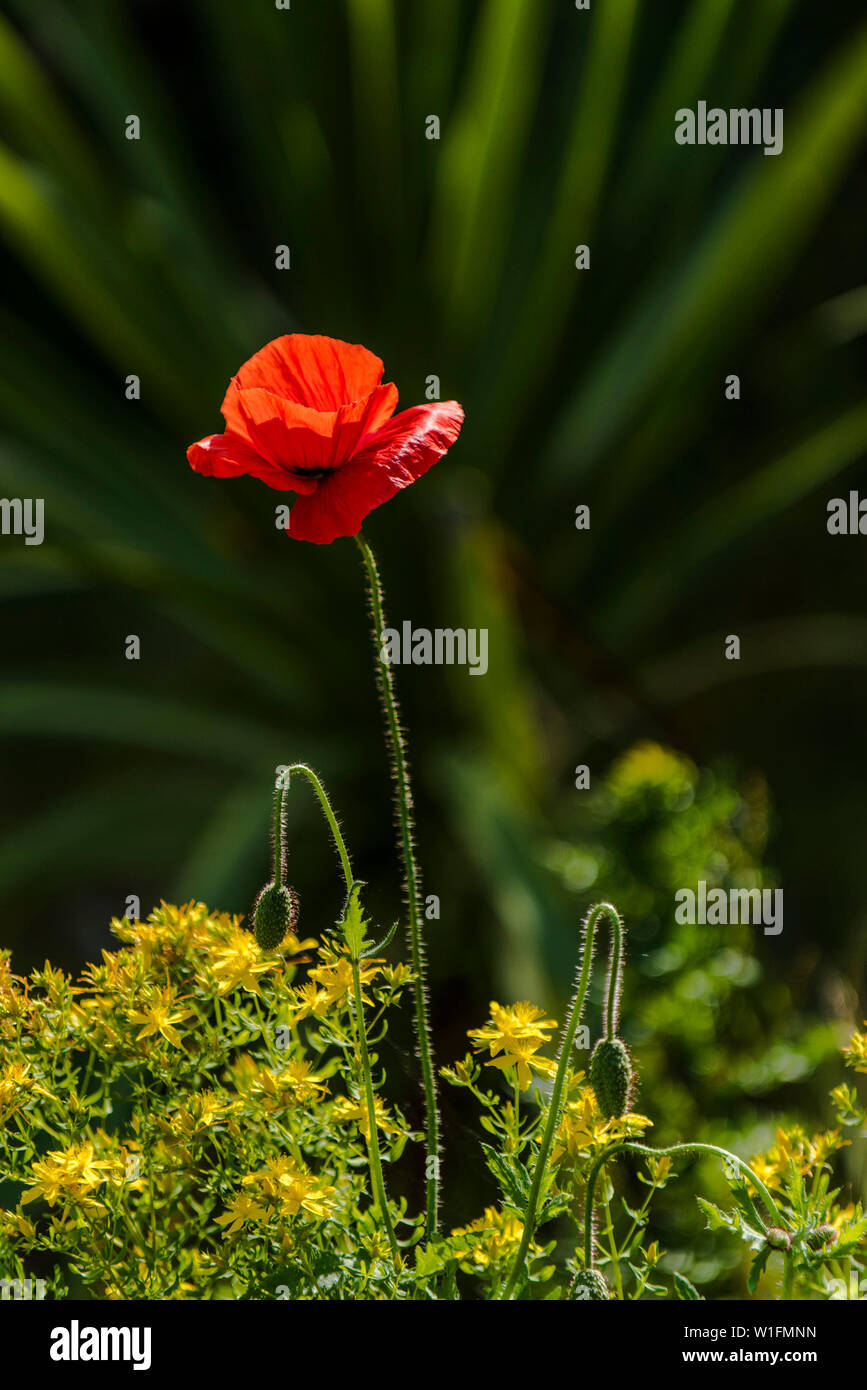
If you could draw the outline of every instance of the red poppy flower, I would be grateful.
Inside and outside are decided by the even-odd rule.
[[[394,384],[382,384],[383,362],[365,348],[326,337],[291,334],[273,340],[247,361],[231,381],[221,407],[227,432],[202,439],[186,451],[193,469],[208,476],[234,477],[249,473],[275,489],[297,493],[286,531],[298,538],[321,544],[358,533],[367,514],[426,472],[455,443],[465,415],[456,401],[417,406],[394,415],[399,395]]]

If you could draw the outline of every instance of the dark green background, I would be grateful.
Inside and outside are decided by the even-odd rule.
[[[269,338],[291,330],[361,341],[382,357],[405,406],[421,401],[429,373],[468,413],[461,441],[424,481],[369,518],[394,623],[490,628],[490,674],[422,667],[397,671],[415,772],[423,879],[443,907],[429,937],[440,1059],[453,1057],[495,993],[528,994],[560,1011],[573,964],[576,920],[595,892],[569,890],[550,868],[550,847],[589,833],[572,768],[588,761],[597,787],[611,759],[640,737],[656,738],[737,779],[764,774],[774,809],[768,864],[785,891],[785,934],[752,942],[766,977],[813,1017],[843,1024],[861,1017],[867,934],[864,883],[865,538],[826,535],[827,500],[865,483],[867,25],[860,0],[818,6],[793,0],[595,0],[588,15],[565,0],[295,0],[287,13],[265,0],[5,3],[0,31],[0,230],[5,248],[0,383],[2,495],[45,497],[46,543],[0,542],[4,833],[0,853],[3,935],[21,969],[46,955],[73,969],[110,942],[106,922],[135,893],[145,910],[162,896],[245,912],[266,873],[269,792],[274,764],[309,759],[330,787],[377,917],[390,922],[400,896],[358,558],[351,540],[324,548],[292,542],[273,527],[274,494],[255,481],[205,481],[187,469],[185,445],[221,427],[219,405],[230,374]],[[697,103],[785,108],[785,151],[676,146],[673,111]],[[290,860],[309,933],[331,923],[341,900],[333,859],[312,801],[301,787],[290,809]],[[671,926],[663,905],[642,929],[659,945]],[[727,633],[741,635],[741,662],[723,660]],[[576,504],[592,506],[592,531],[574,530]],[[575,245],[591,245],[591,271],[574,269]],[[141,402],[123,399],[127,374],[141,376]],[[740,375],[742,400],[724,400],[725,375]],[[290,245],[292,270],[274,269],[276,245]],[[142,660],[124,660],[129,633],[141,636]],[[142,139],[123,138],[127,114],[140,115]],[[440,116],[442,140],[425,139],[427,115]],[[824,1077],[797,1101],[816,1107]]]

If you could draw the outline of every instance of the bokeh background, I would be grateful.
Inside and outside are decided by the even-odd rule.
[[[561,1016],[576,954],[576,922],[592,900],[611,895],[626,912],[633,946],[624,1013],[657,1139],[712,1137],[748,1153],[771,1141],[778,1117],[827,1123],[826,1089],[842,1078],[834,1049],[864,1015],[867,629],[864,538],[827,535],[826,502],[866,484],[864,216],[867,209],[867,32],[861,0],[598,0],[586,14],[567,0],[294,0],[288,12],[265,0],[4,0],[0,22],[0,235],[3,241],[0,482],[4,496],[45,498],[45,544],[2,537],[2,935],[21,970],[50,957],[73,971],[111,941],[107,924],[132,894],[245,911],[267,873],[269,794],[275,764],[307,758],[329,785],[377,918],[388,924],[399,910],[399,885],[358,555],[352,542],[306,547],[274,529],[275,495],[251,479],[222,484],[190,473],[184,446],[221,426],[218,406],[230,374],[270,337],[293,330],[362,342],[382,356],[406,406],[422,400],[429,375],[468,412],[460,443],[424,481],[369,518],[394,623],[490,629],[490,674],[411,666],[397,672],[414,765],[424,889],[442,900],[429,939],[438,1060],[453,1061],[494,997],[533,998]],[[673,892],[698,880],[785,887],[785,932],[675,927]],[[785,152],[675,145],[673,111],[697,103],[785,108]],[[305,935],[332,923],[341,901],[334,862],[313,801],[302,788],[290,808],[291,869],[302,897]],[[737,1288],[741,1257],[668,1190],[657,1231],[698,1286],[720,1294]],[[447,1095],[447,1220],[468,1221],[496,1194],[467,1135],[472,1114]],[[409,1027],[391,1061],[413,1114]],[[849,1157],[845,1178],[863,1192],[864,1165]],[[724,660],[724,637],[741,636],[741,661]],[[591,531],[575,531],[575,506],[591,506]],[[591,791],[574,790],[574,768],[591,766]],[[727,374],[740,375],[741,401],[724,399]],[[141,660],[125,660],[127,635],[141,637]],[[127,375],[141,377],[141,400],[125,399]],[[574,268],[579,243],[591,246],[590,270]],[[125,139],[127,115],[140,116],[141,140]],[[290,247],[291,270],[275,269],[276,246]],[[429,115],[440,117],[441,140],[424,138]]]

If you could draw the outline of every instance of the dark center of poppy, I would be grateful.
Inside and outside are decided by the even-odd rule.
[[[318,480],[329,474],[334,469],[327,467],[305,466],[293,465],[291,471],[297,475],[314,480]]]

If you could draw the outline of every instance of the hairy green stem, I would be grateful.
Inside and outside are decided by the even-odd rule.
[[[383,1175],[376,1116],[375,1102],[367,1041],[359,959],[354,951],[351,956],[352,964],[353,994],[358,1025],[358,1037],[369,1129],[368,1150],[374,1191],[391,1250],[392,1259],[396,1272],[399,1260],[399,1251],[390,1213]]]
[[[598,1156],[590,1170],[588,1177],[585,1204],[585,1265],[591,1269],[594,1263],[593,1238],[593,1204],[596,1180],[606,1161],[618,1152],[633,1152],[655,1158],[686,1153],[710,1153],[738,1166],[752,1181],[772,1216],[774,1224],[785,1228],[785,1223],[769,1191],[748,1164],[736,1155],[718,1146],[702,1143],[682,1143],[660,1148],[655,1148],[631,1141],[622,1141],[611,1145]]]
[[[275,861],[275,883],[277,868],[278,844],[280,849],[281,875],[282,883],[282,861],[283,825],[285,798],[289,788],[292,774],[300,773],[308,779],[316,792],[332,835],[340,860],[348,892],[354,882],[349,859],[341,832],[328,797],[318,776],[306,763],[295,763],[283,769],[278,778],[274,825]]]
[[[415,1029],[424,1089],[426,1145],[426,1235],[429,1240],[436,1231],[439,1196],[439,1116],[426,993],[426,963],[420,912],[421,881],[414,848],[413,800],[405,746],[391,666],[382,655],[383,632],[386,625],[381,581],[375,557],[365,537],[360,531],[356,537],[365,570],[372,623],[376,676],[385,716],[385,732],[395,796],[399,842],[403,866],[404,891],[408,916],[408,939],[413,975]]]
[[[609,982],[608,1016],[616,1023],[616,1005],[612,1005],[613,984],[621,967],[623,925],[617,909],[611,903],[600,903],[592,906],[583,922],[583,945],[579,974],[566,1022],[549,1106],[548,1115],[535,1166],[524,1221],[521,1241],[510,1272],[500,1297],[506,1301],[512,1297],[535,1231],[538,1205],[542,1184],[561,1111],[571,1052],[583,1009],[590,978],[596,928],[601,917],[607,914],[611,926],[612,936]]]
[[[273,827],[272,837],[273,845],[273,882],[278,889],[284,886],[285,871],[284,827],[285,817],[285,798],[288,791],[288,781],[284,784],[279,782],[275,789],[274,798]]]
[[[357,1035],[369,1128],[368,1155],[373,1189],[396,1269],[399,1259],[399,1251],[391,1217],[383,1173],[376,1116],[375,1100],[368,1049],[359,957],[355,949],[350,952],[352,970],[354,1006],[357,1023]],[[354,881],[350,860],[340,828],[323,785],[314,771],[305,763],[295,763],[285,769],[279,778],[275,812],[275,883],[278,848],[282,867],[282,834],[284,801],[289,788],[291,775],[297,772],[307,777],[316,792],[330,829],[341,863],[348,895],[352,892]]]

